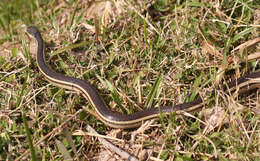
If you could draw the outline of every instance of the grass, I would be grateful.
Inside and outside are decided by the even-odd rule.
[[[259,60],[244,61],[246,56],[259,51],[259,45],[246,50],[246,53],[232,50],[241,44],[259,37],[259,11],[260,5],[257,0],[247,1],[201,1],[181,1],[159,0],[152,3],[145,1],[118,1],[116,7],[111,0],[112,7],[102,1],[95,3],[83,1],[39,1],[14,0],[14,1],[0,1],[0,41],[1,45],[0,58],[0,120],[0,160],[15,160],[30,148],[32,155],[27,155],[21,160],[59,160],[75,158],[73,160],[98,160],[108,157],[118,157],[105,149],[99,142],[93,140],[93,136],[79,135],[68,135],[80,131],[86,132],[86,125],[89,124],[102,134],[123,139],[124,143],[113,142],[130,153],[142,158],[143,153],[151,160],[159,159],[164,160],[259,160],[260,146],[259,115],[255,114],[251,109],[257,108],[259,103],[258,90],[245,95],[235,96],[218,90],[214,99],[210,99],[209,94],[217,84],[224,84],[230,80],[259,70]],[[106,126],[89,113],[83,110],[77,113],[84,106],[92,109],[87,100],[78,94],[52,85],[47,82],[37,68],[35,60],[35,53],[30,50],[35,48],[22,30],[22,24],[38,26],[46,43],[47,60],[53,69],[67,75],[87,80],[96,87],[108,105],[115,111],[127,114],[153,106],[173,105],[190,101],[199,96],[206,98],[207,104],[202,111],[189,114],[179,115],[173,113],[168,116],[163,115],[144,131],[136,134],[134,141],[130,141],[136,130],[115,130]],[[207,117],[222,118],[214,129],[210,129]],[[206,114],[209,109],[220,110],[216,113]],[[220,77],[220,71],[226,71],[224,77]],[[96,7],[88,7],[96,3]],[[128,4],[121,6],[123,2]]]

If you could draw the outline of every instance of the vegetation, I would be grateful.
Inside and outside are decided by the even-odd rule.
[[[241,95],[217,90],[213,99],[210,95],[216,86],[224,85],[234,79],[259,70],[259,60],[255,59],[259,53],[260,4],[258,0],[222,0],[218,1],[210,0],[197,1],[163,0],[152,1],[146,0],[89,1],[71,0],[64,1],[60,0],[2,0],[0,4],[0,126],[0,160],[104,160],[108,158],[121,159],[117,155],[105,148],[92,136],[87,133],[86,125],[92,125],[100,134],[111,136],[111,142],[132,154],[144,160],[260,160],[260,143],[259,98],[257,90]],[[83,109],[93,109],[85,98],[77,93],[63,89],[50,84],[38,70],[35,60],[36,47],[25,33],[25,26],[33,25],[38,27],[41,32],[46,44],[47,60],[52,68],[61,73],[89,81],[101,94],[107,104],[115,111],[128,114],[153,106],[174,105],[191,101],[200,96],[207,102],[206,106],[200,111],[189,113],[164,115],[141,129],[129,130],[117,130],[106,126],[93,115]]]

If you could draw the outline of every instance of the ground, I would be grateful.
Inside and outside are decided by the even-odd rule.
[[[5,0],[0,2],[0,127],[0,160],[124,160],[122,156],[115,153],[113,149],[107,147],[97,138],[103,138],[140,160],[260,160],[260,148],[259,93],[258,88],[242,94],[229,90],[215,90],[219,87],[224,87],[230,82],[260,69],[258,57],[260,56],[260,0],[241,1],[223,0],[182,1],[178,0],[131,0],[89,1],[73,0],[37,0],[33,1],[19,0],[9,1]],[[90,82],[98,91],[112,110],[125,114],[129,114],[149,108],[167,105],[174,105],[192,101],[201,97],[205,103],[202,109],[192,112],[174,112],[167,115],[163,114],[157,119],[146,122],[139,128],[128,130],[110,128],[96,118],[93,108],[81,93],[64,89],[49,83],[37,67],[36,60],[37,43],[25,33],[26,27],[34,25],[41,31],[45,44],[47,56],[46,60],[52,69],[65,75],[75,77]],[[93,127],[99,134],[90,131],[88,126]]]

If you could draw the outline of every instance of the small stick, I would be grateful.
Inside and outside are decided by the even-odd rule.
[[[113,151],[119,155],[124,159],[128,159],[130,161],[138,161],[138,159],[134,156],[131,155],[125,151],[118,147],[113,144],[105,139],[101,137],[98,137],[98,138],[101,143],[112,151]],[[97,134],[99,134],[89,125],[87,125],[87,130],[92,133]]]

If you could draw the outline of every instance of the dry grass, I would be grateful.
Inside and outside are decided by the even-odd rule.
[[[26,137],[25,122],[27,122],[37,159],[46,160],[60,160],[64,159],[85,160],[120,160],[120,157],[104,147],[92,136],[86,134],[86,125],[88,124],[95,128],[100,134],[110,136],[112,142],[142,160],[260,160],[260,130],[259,113],[259,99],[258,90],[239,96],[219,91],[215,98],[211,99],[209,94],[216,85],[225,83],[251,72],[259,70],[259,62],[256,58],[259,53],[259,11],[260,5],[257,0],[245,1],[219,1],[205,0],[201,2],[160,0],[156,1],[126,1],[122,0],[114,1],[70,1],[52,0],[47,2],[43,1],[27,2],[21,4],[17,1],[12,2],[6,1],[0,2],[1,49],[0,56],[0,160],[14,160],[28,151],[22,160],[30,160],[29,145]],[[84,110],[80,111],[83,107],[92,108],[84,98],[74,92],[59,88],[48,83],[37,68],[35,61],[35,47],[22,30],[22,24],[35,25],[40,29],[46,43],[46,50],[50,55],[47,60],[55,70],[67,75],[87,80],[96,87],[112,109],[126,114],[141,110],[149,106],[172,105],[190,101],[200,94],[208,102],[201,112],[185,113],[181,115],[171,114],[146,124],[138,129],[132,130],[111,129]],[[161,78],[153,100],[149,97],[156,81],[161,74]],[[22,115],[26,116],[27,121],[22,119]],[[71,141],[68,136],[73,136]]]

